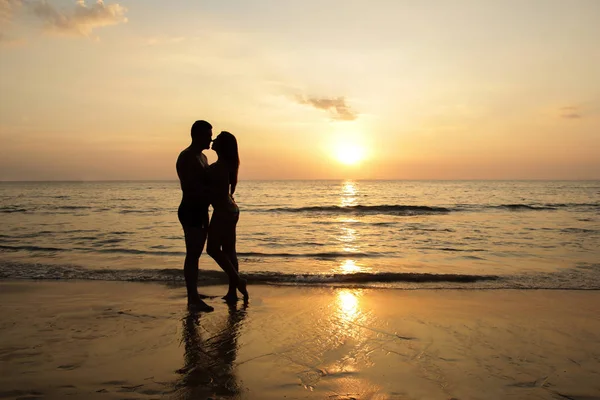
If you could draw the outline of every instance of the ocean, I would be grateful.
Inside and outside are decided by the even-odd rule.
[[[252,283],[384,287],[410,289],[431,288],[484,289],[600,289],[600,181],[241,181],[235,196],[241,210],[237,245],[241,271]],[[185,253],[182,229],[176,216],[181,194],[177,181],[137,181],[129,182],[0,182],[0,279],[97,280],[183,282],[182,267]],[[210,257],[203,253],[200,262],[200,284],[224,283],[225,276]]]

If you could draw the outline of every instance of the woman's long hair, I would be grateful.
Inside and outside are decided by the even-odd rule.
[[[222,140],[219,158],[225,162],[229,169],[229,182],[231,186],[231,190],[230,192],[233,196],[237,184],[240,161],[237,141],[234,135],[226,131],[222,131],[219,136]]]

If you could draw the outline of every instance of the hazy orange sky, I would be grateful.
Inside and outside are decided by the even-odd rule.
[[[130,1],[0,0],[0,180],[176,179],[174,164],[179,151],[189,144],[189,128],[196,118],[211,121],[215,132],[228,129],[238,137],[242,160],[241,179],[332,178],[430,179],[600,179],[600,0],[534,0],[372,1],[332,0]],[[334,158],[341,147],[350,145],[364,152],[363,161],[347,167]]]

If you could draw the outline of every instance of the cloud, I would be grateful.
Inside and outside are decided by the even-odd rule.
[[[186,38],[182,36],[177,36],[179,37],[152,37],[147,39],[145,43],[149,46],[157,45],[172,44],[179,43],[185,40],[186,40]]]
[[[309,97],[299,96],[298,95],[297,100],[300,104],[305,104],[321,110],[328,111],[331,117],[335,120],[349,121],[357,119],[358,115],[347,105],[344,97],[328,98]]]
[[[579,119],[583,117],[582,113],[581,112],[578,107],[570,106],[566,106],[568,107],[563,107],[559,109],[559,115],[561,118],[568,119]]]
[[[4,27],[5,24],[10,24],[15,13],[20,7],[22,4],[22,0],[0,0],[0,27]]]
[[[44,0],[40,1],[27,3],[32,12],[45,23],[47,29],[60,33],[83,36],[87,36],[96,28],[128,22],[125,16],[127,9],[119,4],[113,4],[107,5],[101,0],[90,6],[86,5],[84,0],[77,0],[74,10],[68,11],[59,10]]]
[[[15,38],[0,31],[0,46],[5,47],[15,47],[20,46],[26,43],[26,40],[21,38]]]
[[[17,18],[16,14],[21,8],[34,15],[43,22],[48,30],[64,34],[87,36],[96,28],[127,22],[125,15],[128,9],[118,4],[106,5],[102,0],[98,0],[90,6],[86,5],[85,0],[76,0],[74,9],[68,10],[57,9],[46,0],[0,0],[0,44],[22,44],[24,40],[11,37],[7,32]]]
[[[15,38],[10,32],[15,15],[19,10],[23,4],[23,0],[0,0],[0,47],[12,47],[21,45],[25,42],[23,39]]]

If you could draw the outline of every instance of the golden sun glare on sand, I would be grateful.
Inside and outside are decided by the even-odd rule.
[[[359,163],[364,159],[365,153],[364,149],[357,145],[348,143],[338,145],[338,146],[335,152],[335,156],[338,161],[346,165],[355,165]]]

